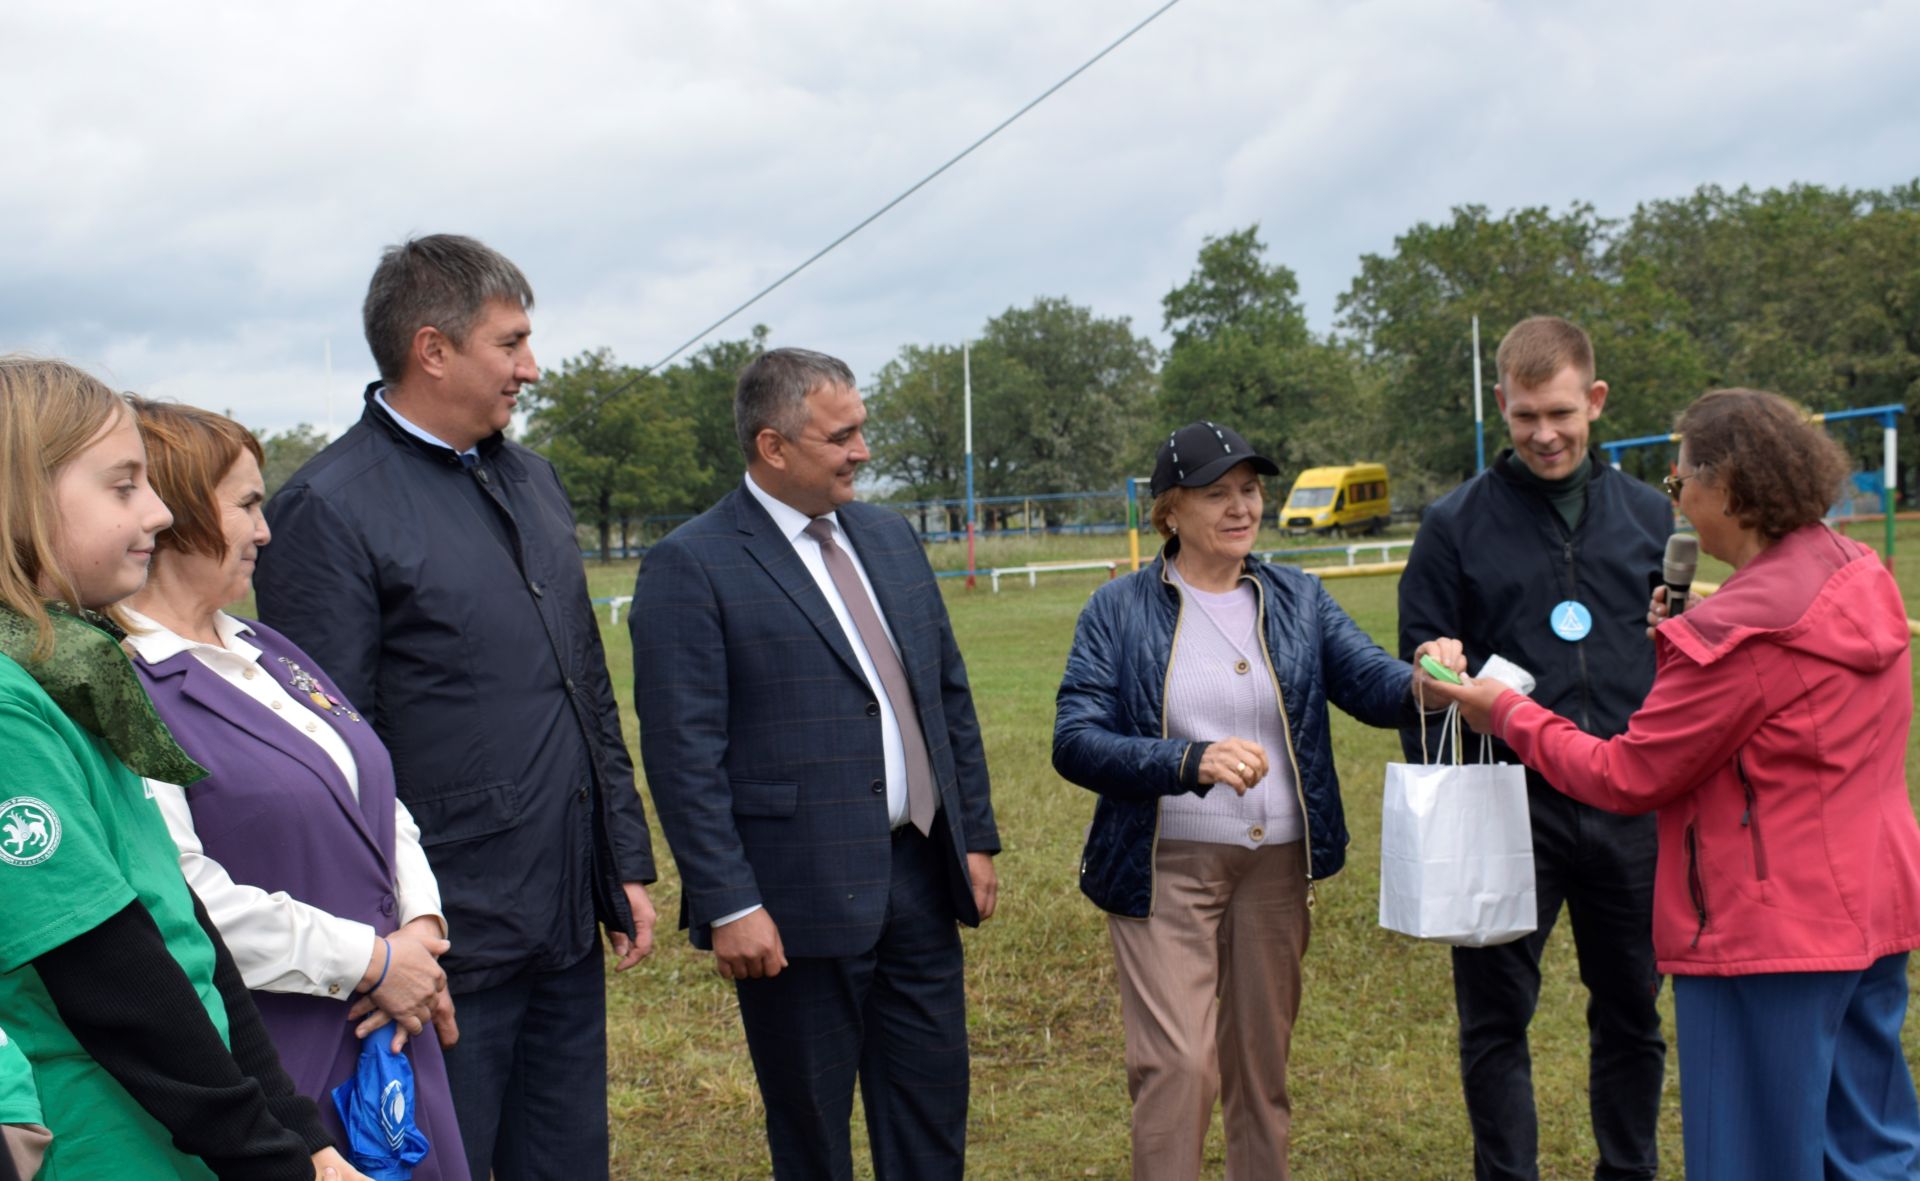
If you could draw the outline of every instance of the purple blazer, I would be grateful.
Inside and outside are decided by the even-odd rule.
[[[333,915],[369,924],[379,934],[394,929],[395,780],[390,757],[370,724],[360,720],[324,672],[288,639],[263,624],[249,621],[261,668],[298,701],[309,698],[281,657],[290,660],[344,705],[338,715],[324,714],[354,755],[359,777],[358,801],[339,769],[324,751],[186,651],[154,665],[133,661],[160,715],[187,753],[210,774],[185,792],[206,855],[221,865],[235,882],[287,894]],[[324,1121],[344,1149],[345,1137],[330,1095],[355,1069],[360,1045],[346,1016],[350,999],[257,991],[252,994],[296,1089],[318,1102]],[[405,1048],[416,1075],[416,1121],[431,1145],[430,1153],[414,1170],[415,1181],[471,1181],[461,1144],[440,1047],[430,1029]]]

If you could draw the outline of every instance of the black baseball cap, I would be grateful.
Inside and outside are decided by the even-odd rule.
[[[1251,463],[1256,471],[1268,476],[1278,476],[1279,468],[1272,460],[1256,452],[1239,433],[1204,419],[1173,431],[1159,449],[1150,486],[1152,494],[1157,497],[1172,487],[1202,487],[1213,483],[1239,463]]]

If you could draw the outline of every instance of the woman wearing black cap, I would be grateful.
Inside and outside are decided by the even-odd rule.
[[[1370,725],[1393,728],[1413,709],[1411,667],[1394,659],[1359,629],[1313,576],[1251,557],[1263,512],[1262,478],[1279,470],[1232,429],[1199,421],[1174,432],[1160,448],[1152,481],[1152,521],[1167,543],[1148,567],[1100,587],[1081,614],[1058,698],[1053,761],[1061,776],[1099,794],[1081,865],[1081,889],[1108,914],[1122,1001],[1136,1178],[1197,1178],[1216,1094],[1223,1098],[1229,1178],[1286,1178],[1290,1108],[1285,1075],[1316,881],[1341,868],[1347,839],[1328,728],[1328,700]],[[1465,667],[1458,642],[1442,638],[1421,648],[1456,670]]]

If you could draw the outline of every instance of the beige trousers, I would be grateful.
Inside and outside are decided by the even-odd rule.
[[[1132,1104],[1133,1177],[1138,1181],[1197,1180],[1216,1095],[1223,1100],[1228,1181],[1286,1181],[1290,1109],[1286,1072],[1291,1032],[1299,1007],[1302,961],[1309,939],[1304,842],[1257,849],[1203,842],[1161,840],[1156,853],[1153,914],[1145,920],[1109,916],[1125,1027],[1127,1077]]]

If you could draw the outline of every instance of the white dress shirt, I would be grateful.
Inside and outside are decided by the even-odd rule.
[[[404,431],[430,444],[450,450],[456,450],[461,456],[472,455],[477,456],[477,444],[460,451],[414,423],[392,407],[385,397],[384,387],[374,392],[374,399],[381,408],[385,410]]]
[[[291,897],[234,881],[219,863],[205,855],[183,788],[149,778],[146,782],[180,851],[182,871],[230,949],[245,983],[250,989],[351,999],[367,968],[377,933],[370,925],[337,916]],[[297,694],[290,694],[260,664],[261,652],[245,638],[251,632],[245,623],[221,611],[214,620],[222,646],[190,640],[123,606],[132,626],[127,639],[141,659],[152,665],[189,651],[201,664],[266,707],[277,720],[316,744],[340,770],[357,799],[359,788],[357,763],[342,737]],[[398,926],[422,916],[433,916],[446,931],[437,884],[422,848],[418,828],[404,803],[396,799],[394,872]]]
[[[820,544],[804,532],[813,519],[765,491],[748,473],[743,480],[746,489],[770,515],[776,527],[788,541],[826,599],[857,660],[880,711],[887,804],[891,826],[897,827],[908,820],[904,746],[897,715],[886,693],[867,648],[827,568]],[[898,644],[856,550],[833,512],[818,518],[831,524],[835,544],[847,554],[898,657]],[[722,926],[761,908],[757,905],[715,919],[713,926]]]

